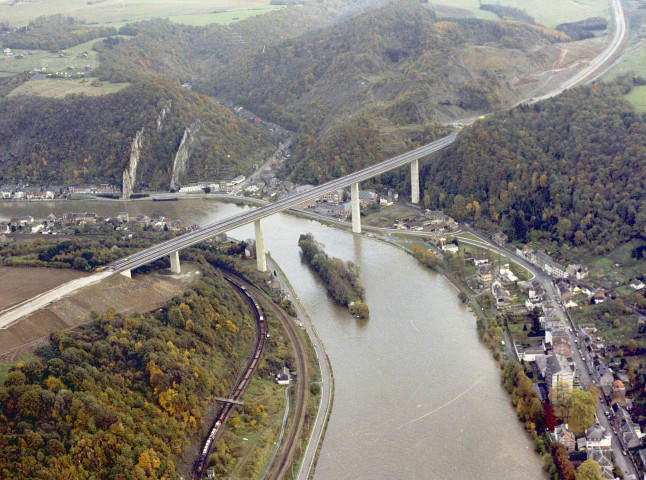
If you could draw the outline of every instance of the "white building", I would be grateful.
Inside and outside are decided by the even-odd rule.
[[[545,379],[549,388],[552,388],[561,382],[562,382],[568,385],[571,390],[574,380],[574,372],[570,366],[566,358],[557,354],[555,354],[548,357],[547,362]]]
[[[577,446],[579,451],[585,451],[596,448],[603,449],[611,449],[611,432],[609,428],[605,428],[600,425],[595,425],[585,430],[585,435],[577,440]]]

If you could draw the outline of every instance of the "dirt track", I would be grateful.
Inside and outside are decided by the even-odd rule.
[[[186,289],[186,284],[196,278],[197,272],[186,269],[188,273],[177,276],[170,276],[154,274],[136,276],[130,279],[120,275],[115,275],[95,285],[84,288],[69,296],[55,302],[47,307],[29,315],[5,329],[0,330],[0,359],[4,361],[15,361],[21,355],[47,343],[51,329],[68,330],[91,321],[90,312],[94,310],[100,313],[111,307],[120,313],[145,312],[160,306],[173,296],[180,293]],[[0,287],[0,295],[4,299],[5,285]],[[42,269],[26,269],[40,271],[42,276]]]

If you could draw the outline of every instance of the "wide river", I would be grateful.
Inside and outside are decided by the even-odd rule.
[[[266,248],[285,271],[312,320],[329,355],[335,378],[335,395],[333,408],[314,477],[318,479],[531,479],[546,478],[540,467],[540,459],[533,451],[533,443],[518,420],[509,397],[501,387],[498,368],[487,349],[478,341],[474,315],[458,302],[455,288],[441,276],[423,268],[411,256],[396,248],[373,239],[353,235],[307,220],[279,213],[263,220]],[[0,203],[0,220],[28,214],[38,218],[54,213],[87,211],[114,217],[118,211],[165,216],[203,225],[242,212],[247,208],[210,200],[192,199],[175,202],[102,202]],[[358,321],[329,299],[321,282],[301,260],[297,243],[299,235],[310,231],[330,255],[353,261],[360,266],[371,316],[368,321]],[[229,233],[237,239],[253,238],[253,225]]]

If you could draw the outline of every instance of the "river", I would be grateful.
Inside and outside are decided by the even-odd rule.
[[[518,420],[509,397],[501,386],[498,369],[488,350],[478,341],[474,315],[458,302],[456,290],[446,279],[420,266],[411,256],[396,248],[373,239],[349,234],[309,220],[278,214],[263,220],[266,248],[286,273],[317,329],[330,358],[336,385],[334,405],[316,469],[314,479],[522,479],[545,478],[531,440]],[[208,200],[196,199],[173,202],[102,202],[0,203],[0,221],[23,214],[43,218],[50,213],[89,211],[114,217],[118,211],[163,215],[202,225],[240,212],[247,208]],[[330,255],[353,261],[360,266],[371,318],[359,322],[329,299],[321,282],[301,260],[297,243],[299,235],[310,231]],[[253,238],[253,225],[230,232],[232,236],[242,239]]]

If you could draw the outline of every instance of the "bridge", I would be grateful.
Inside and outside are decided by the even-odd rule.
[[[117,272],[130,277],[132,269],[139,267],[165,256],[170,256],[171,272],[180,273],[181,269],[179,257],[179,250],[203,241],[218,234],[223,233],[252,222],[254,223],[256,247],[257,269],[263,272],[267,270],[267,265],[261,220],[266,217],[309,201],[316,199],[341,188],[351,186],[352,229],[353,233],[361,233],[361,227],[359,205],[359,183],[410,163],[411,173],[411,203],[419,203],[420,198],[419,181],[419,159],[445,148],[457,140],[457,132],[436,141],[377,164],[323,184],[306,191],[295,194],[271,204],[234,216],[219,221],[151,247],[112,263],[106,267],[106,271]]]

